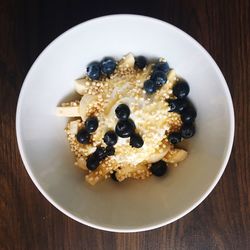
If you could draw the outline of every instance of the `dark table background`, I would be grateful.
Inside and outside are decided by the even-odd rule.
[[[91,250],[108,249],[132,249],[203,249],[250,249],[250,168],[249,164],[250,120],[250,18],[250,0],[210,0],[204,1],[186,0],[166,1],[168,0],[142,1],[99,1],[94,0],[84,1],[62,1],[28,0],[24,1],[0,0],[0,152],[0,249],[84,249]],[[192,212],[176,222],[156,230],[146,232],[126,234],[105,232],[82,225],[65,216],[50,204],[40,193],[32,182],[23,166],[17,147],[15,131],[15,114],[18,95],[24,78],[33,62],[42,50],[56,37],[69,28],[88,19],[114,13],[132,13],[152,16],[166,21],[177,26],[192,36],[205,47],[219,65],[226,79],[233,98],[236,118],[236,130],[234,146],[230,160],[223,176],[216,187],[206,200]]]

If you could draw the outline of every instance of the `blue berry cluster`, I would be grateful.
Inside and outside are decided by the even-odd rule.
[[[180,131],[171,133],[167,136],[170,143],[175,144],[179,143],[183,137],[185,139],[192,137],[195,133],[194,122],[197,114],[195,109],[191,103],[187,98],[190,90],[188,83],[184,80],[180,80],[173,88],[173,93],[176,99],[167,100],[170,108],[170,112],[177,112],[181,114],[181,119],[183,123]],[[154,67],[150,79],[146,80],[143,87],[147,94],[153,94],[164,85],[167,81],[167,74],[170,69],[167,62],[157,62]],[[167,171],[168,165],[163,161],[159,161],[152,164],[150,168],[151,172],[156,176],[160,176],[164,175]]]
[[[190,90],[188,83],[182,79],[173,87],[173,93],[176,99],[166,100],[169,104],[170,112],[176,112],[180,114],[183,124],[179,132],[173,132],[168,135],[168,141],[173,144],[176,144],[180,142],[182,138],[187,139],[193,136],[195,132],[194,122],[197,115],[196,110],[188,99],[187,96]],[[159,177],[163,175],[167,172],[168,166],[165,162],[161,160],[151,165],[150,170],[154,175]]]
[[[86,126],[80,130],[78,132],[76,136],[77,141],[82,144],[88,144],[90,141],[91,136],[90,134],[94,132],[95,132],[98,127],[98,122],[99,124],[97,117],[93,116],[88,118],[87,118],[84,124]]]
[[[144,142],[141,136],[135,132],[136,128],[134,121],[130,118],[130,108],[125,104],[121,104],[115,109],[115,113],[118,119],[115,129],[115,131],[110,130],[105,133],[103,140],[107,146],[105,147],[98,146],[93,154],[89,155],[87,159],[87,168],[93,171],[99,166],[100,162],[107,157],[115,154],[115,150],[114,146],[118,140],[118,136],[122,138],[130,138],[130,145],[136,148],[140,148],[143,146]],[[175,98],[167,100],[171,112],[176,112],[180,114],[183,124],[179,132],[173,132],[168,135],[168,141],[173,144],[179,143],[182,139],[182,138],[187,139],[191,137],[195,134],[195,129],[194,124],[197,114],[195,109],[187,97],[190,91],[188,83],[184,79],[180,79],[173,87],[173,94]],[[154,65],[153,71],[149,79],[144,82],[143,88],[147,94],[153,94],[163,86],[167,81],[167,76],[166,76],[170,69],[167,62],[159,62]],[[95,80],[100,79],[101,75],[110,76],[115,70],[117,65],[115,60],[110,57],[106,57],[100,62],[92,62],[87,67],[87,74],[90,79]],[[98,118],[93,116],[88,118],[85,122],[85,127],[78,131],[76,137],[77,141],[82,144],[89,144],[91,137],[91,133],[95,132],[98,127]],[[150,171],[156,176],[162,176],[168,171],[168,165],[162,160],[151,164]],[[143,70],[147,64],[147,59],[143,56],[137,56],[135,59],[135,63],[134,67],[139,70]],[[116,172],[113,172],[110,177],[117,182]]]
[[[102,147],[97,147],[96,151],[87,158],[87,168],[90,170],[95,170],[99,165],[100,161],[104,159],[108,156],[115,154],[115,150],[110,143],[107,143],[107,147],[106,148]],[[84,124],[84,128],[80,129],[77,134],[76,137],[77,141],[82,144],[86,144],[90,143],[91,133],[95,132],[97,130],[99,122],[98,121],[97,117],[93,116],[87,118]]]
[[[116,125],[115,130],[116,133],[119,137],[124,138],[130,137],[130,145],[133,147],[139,148],[143,146],[144,142],[142,138],[139,134],[135,133],[136,126],[133,120],[129,118],[130,114],[130,110],[128,106],[125,104],[120,104],[115,110],[116,115],[119,120],[118,121]]]
[[[87,159],[87,168],[92,171],[96,169],[99,166],[100,162],[101,161],[105,159],[105,158],[109,156],[114,155],[115,151],[114,147],[110,146],[104,147],[98,146],[93,154],[89,155]]]
[[[160,62],[156,63],[153,69],[150,79],[146,80],[143,87],[147,94],[152,94],[156,92],[159,89],[166,83],[167,79],[166,75],[169,70],[169,66],[167,62]]]
[[[94,80],[98,80],[102,74],[108,76],[110,76],[114,71],[117,65],[115,60],[111,57],[106,57],[100,62],[95,62],[97,61],[90,63],[87,67],[87,74],[90,79]]]
[[[188,99],[187,97],[190,91],[190,89],[188,83],[183,79],[182,79],[176,83],[173,88],[173,93],[176,98],[177,99],[171,99],[167,100],[168,104],[169,102],[170,112],[176,112],[180,114],[183,124],[179,132],[174,132],[169,134],[168,137],[169,142],[173,144],[176,144],[180,142],[182,138],[187,139],[191,137],[195,134],[195,129],[194,122],[196,118],[197,114],[197,113],[194,107]]]
[[[107,146],[105,147],[98,146],[96,150],[93,154],[89,155],[87,159],[87,168],[92,171],[96,169],[99,165],[101,161],[107,157],[115,154],[115,150],[114,145],[118,142],[118,137],[125,138],[130,137],[130,145],[133,147],[139,148],[143,146],[144,142],[141,136],[135,132],[136,127],[132,119],[129,118],[130,114],[130,108],[125,104],[120,104],[115,110],[116,115],[119,120],[118,121],[115,128],[115,131],[111,130],[106,132],[103,139]],[[88,117],[85,122],[85,127],[78,131],[76,138],[79,143],[84,144],[88,144],[90,141],[91,133],[95,132],[98,127],[98,119],[95,117]]]

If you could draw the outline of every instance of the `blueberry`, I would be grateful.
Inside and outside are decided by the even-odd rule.
[[[88,144],[90,141],[90,135],[87,131],[86,129],[83,129],[79,130],[76,136],[77,141],[82,144]]]
[[[176,84],[173,88],[173,94],[178,98],[185,98],[189,93],[190,89],[188,84],[185,80],[181,80],[181,81],[176,83]]]
[[[113,171],[112,175],[111,173],[110,175],[112,179],[113,180],[117,182],[119,182],[117,178],[116,177],[116,171]]]
[[[130,110],[129,107],[125,104],[120,104],[115,110],[116,115],[118,119],[123,120],[129,119],[128,118],[130,114]]]
[[[118,121],[117,126],[116,124],[115,130],[116,134],[120,137],[125,138],[129,137],[134,131],[135,130],[135,126],[134,122],[130,119],[126,119],[128,120],[122,120]]]
[[[158,177],[163,176],[167,171],[168,167],[166,163],[164,161],[160,160],[160,161],[153,163],[152,164],[150,168],[150,170],[152,173],[154,175]]]
[[[154,69],[156,71],[161,71],[165,73],[167,73],[169,70],[169,66],[167,62],[159,62],[155,64]]]
[[[100,64],[101,70],[103,74],[109,75],[113,73],[116,67],[116,63],[114,59],[110,57],[105,57],[101,62]]]
[[[193,124],[186,124],[184,123],[181,128],[181,136],[185,139],[187,139],[191,137],[195,134],[195,128]]]
[[[144,87],[143,87],[146,92],[146,93],[151,94],[155,93],[157,89],[157,87],[155,83],[151,80],[146,80],[144,83]]]
[[[168,141],[172,144],[176,144],[180,142],[181,140],[181,134],[178,132],[173,132],[169,134],[168,137]]]
[[[107,154],[106,156],[106,151],[104,147],[102,147],[98,146],[93,154],[93,156],[94,156],[100,161],[106,158]]]
[[[170,109],[169,112],[175,112],[182,113],[187,106],[188,108],[189,103],[187,99],[185,98],[181,99],[173,99],[167,100]]]
[[[115,154],[115,148],[112,146],[107,146],[106,149],[106,154],[107,156],[111,156]]]
[[[167,100],[167,101],[169,105],[169,109],[170,107],[169,112],[178,112],[179,110],[179,103],[178,99],[169,99],[171,100]]]
[[[93,116],[88,118],[87,118],[85,122],[85,128],[89,134],[90,133],[91,133],[95,132],[98,127],[98,122],[99,124],[97,117]]]
[[[178,101],[178,109],[179,113],[181,113],[190,105],[189,101],[185,98],[181,98],[183,99],[177,99]]]
[[[135,58],[135,65],[137,68],[142,69],[147,65],[147,59],[143,56],[139,56]]]
[[[137,148],[141,148],[143,146],[144,142],[142,138],[139,134],[135,134],[135,133],[131,135],[130,140],[130,145],[133,147]]]
[[[100,162],[98,158],[94,155],[89,155],[91,156],[88,156],[86,163],[87,163],[86,165],[88,169],[92,171],[96,169],[99,165]]]
[[[101,72],[100,66],[99,62],[94,62],[90,63],[87,67],[87,74],[90,79],[94,80],[98,80],[100,78]]]
[[[109,146],[112,146],[116,144],[118,139],[118,138],[115,132],[111,130],[107,132],[106,132],[103,139],[105,143]]]
[[[155,84],[157,87],[158,88],[159,88],[166,83],[167,80],[166,75],[164,72],[157,70],[153,72],[150,78],[150,80],[152,80]]]
[[[181,115],[181,119],[183,123],[192,123],[194,122],[197,115],[195,108],[192,106],[188,106],[190,107],[185,108],[182,113]]]

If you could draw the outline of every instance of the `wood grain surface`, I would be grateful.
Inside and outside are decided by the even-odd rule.
[[[0,105],[1,109],[0,118],[0,249],[77,249],[96,250],[105,249],[109,250],[118,249],[157,249],[234,249],[238,250],[250,249],[250,163],[249,159],[250,125],[250,0],[209,0],[205,1],[185,0],[169,1],[165,0],[147,1],[114,1],[78,0],[74,1],[58,0],[51,1],[45,0],[0,0]],[[131,13],[147,15],[161,19],[177,26],[192,36],[205,47],[218,64],[226,79],[233,98],[236,118],[236,130],[234,146],[226,171],[216,187],[206,200],[192,212],[176,222],[161,228],[147,232],[126,234],[105,232],[82,225],[70,219],[55,208],[42,196],[30,179],[24,167],[17,148],[15,129],[15,114],[18,95],[25,76],[33,62],[42,50],[55,38],[70,27],[94,17],[114,13]]]

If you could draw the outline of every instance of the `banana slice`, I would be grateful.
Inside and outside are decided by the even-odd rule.
[[[86,165],[86,161],[83,157],[79,157],[81,158],[78,158],[75,164],[80,168],[83,170],[88,170],[87,166]]]
[[[86,144],[88,145],[85,145],[78,149],[78,152],[82,155],[87,156],[93,153],[96,149],[96,147],[90,144]]]
[[[56,107],[56,114],[57,116],[70,117],[79,117],[80,115],[80,111],[79,106],[66,106],[64,107]]]
[[[88,112],[90,107],[95,105],[95,104],[97,100],[97,96],[94,96],[92,95],[87,94],[85,95],[81,98],[79,109],[79,112],[81,117],[83,121],[85,121],[87,113]]]
[[[167,78],[169,82],[174,83],[176,82],[177,78],[177,77],[176,73],[174,69],[173,69],[169,70],[169,72],[167,74]]]
[[[149,156],[147,160],[148,163],[152,163],[162,160],[163,157],[169,152],[170,148],[171,147],[167,147],[164,151],[160,153],[156,153]]]
[[[86,94],[90,84],[90,81],[86,78],[81,78],[76,80],[75,81],[75,90],[78,94],[82,95]]]
[[[72,135],[76,135],[78,131],[79,125],[79,120],[74,120],[76,121],[70,121],[68,126],[69,130],[69,133]]]
[[[182,149],[178,149],[177,148],[170,150],[169,153],[164,156],[163,160],[169,163],[177,163],[182,161],[185,160],[188,154],[187,151],[186,151]]]
[[[117,102],[119,99],[119,95],[120,94],[116,93],[105,106],[104,111],[104,115],[107,116],[108,116],[111,111],[112,110],[114,106]]]
[[[116,153],[115,158],[118,163],[123,164],[131,164],[135,165],[139,164],[143,162],[152,163],[156,162],[160,160],[168,153],[169,149],[167,148],[166,148],[160,152],[152,152],[152,145],[148,145],[144,144],[144,148],[143,150],[135,149],[131,149],[129,143],[125,140],[122,142],[119,140],[120,145],[116,146]],[[126,152],[126,154],[123,153]]]
[[[134,67],[135,59],[132,53],[128,53],[130,54],[125,55],[121,61],[119,63],[119,67],[129,68],[130,67]]]

